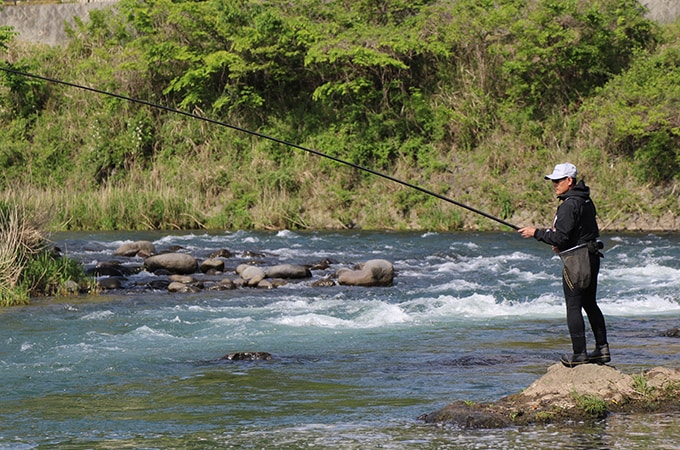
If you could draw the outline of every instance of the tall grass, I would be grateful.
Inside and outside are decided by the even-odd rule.
[[[15,204],[0,202],[0,305],[5,306],[26,303],[29,297],[27,288],[20,283],[23,272],[31,257],[43,250],[45,241],[44,237],[36,227],[31,225],[26,221],[24,211]]]
[[[49,246],[49,241],[42,230],[47,220],[47,214],[29,214],[27,209],[14,202],[0,200],[0,306],[10,306],[28,303],[31,297],[68,294],[82,289],[93,290],[94,286],[93,280],[87,278],[82,265],[76,261],[54,252]]]

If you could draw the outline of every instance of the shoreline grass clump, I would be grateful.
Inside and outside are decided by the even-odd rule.
[[[11,202],[0,202],[0,306],[11,306],[29,303],[31,297],[58,295],[65,295],[85,289],[92,289],[92,284],[88,279],[81,264],[74,260],[60,254],[50,247],[48,238],[40,229],[41,220],[36,216],[32,221],[24,209]]]

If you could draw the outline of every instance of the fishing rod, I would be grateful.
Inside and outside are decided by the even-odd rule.
[[[519,227],[492,215],[414,184],[396,178],[384,173],[335,157],[331,155],[274,137],[206,117],[151,102],[65,81],[3,67],[0,70],[17,75],[41,80],[52,83],[59,84],[108,96],[166,111],[218,125],[294,148],[322,157],[383,178],[429,195],[490,219],[518,231]]]

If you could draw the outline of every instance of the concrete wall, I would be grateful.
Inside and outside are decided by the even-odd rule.
[[[33,5],[19,4],[14,6],[7,2],[0,10],[0,25],[8,25],[14,27],[15,31],[20,32],[18,39],[35,42],[40,42],[52,45],[58,45],[66,41],[64,30],[64,21],[72,22],[73,17],[88,18],[90,9],[107,7],[113,4],[118,0],[78,0],[78,3],[73,3]],[[671,22],[680,18],[680,0],[641,0],[641,4],[650,9],[649,17],[660,23]]]
[[[82,2],[74,3],[33,5],[21,4],[14,6],[3,6],[0,10],[0,26],[11,26],[20,34],[16,39],[27,41],[44,43],[50,45],[58,45],[65,42],[67,38],[64,29],[64,22],[73,23],[73,17],[79,17],[88,20],[90,10],[104,8],[116,3],[116,0],[89,2],[82,0]]]
[[[680,18],[680,0],[641,0],[640,3],[647,7],[650,11],[648,17],[660,23],[667,23],[672,22]]]

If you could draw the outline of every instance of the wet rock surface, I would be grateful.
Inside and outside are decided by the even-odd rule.
[[[537,380],[522,392],[505,397],[494,403],[477,403],[465,401],[456,401],[437,411],[421,415],[419,419],[429,423],[447,424],[465,428],[498,428],[539,423],[554,423],[602,419],[612,412],[627,413],[661,411],[680,411],[680,369],[657,367],[641,374],[627,375],[611,366],[590,364],[569,368],[556,364],[549,367],[546,374]]]

